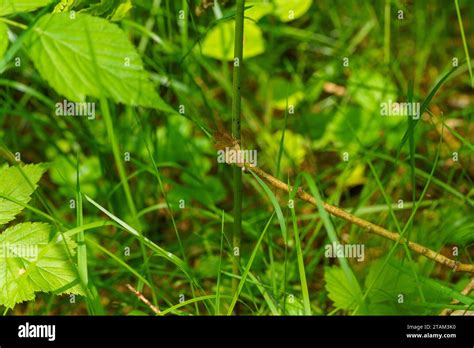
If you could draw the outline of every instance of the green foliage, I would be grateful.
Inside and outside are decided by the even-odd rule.
[[[117,21],[121,20],[127,16],[132,7],[132,3],[131,0],[101,0],[101,3],[91,5],[91,6],[83,11],[84,13],[88,13],[95,16],[104,16],[108,19],[112,21]]]
[[[285,22],[289,22],[299,18],[305,14],[308,11],[312,4],[312,0],[275,0],[275,14],[281,21]]]
[[[387,149],[391,149],[395,148],[400,136],[402,129],[399,124],[405,120],[401,117],[382,117],[380,114],[381,103],[388,103],[390,100],[394,103],[397,99],[395,86],[388,78],[378,73],[363,69],[356,69],[348,81],[348,95],[350,95],[352,103],[345,104],[338,109],[333,118],[330,119],[324,134],[322,138],[315,142],[315,147],[319,149],[331,144],[339,148],[348,148],[356,149],[359,147],[354,132],[364,145],[369,146],[383,139],[385,145]]]
[[[234,53],[235,21],[230,19],[229,21],[221,22],[212,29],[206,36],[202,44],[202,53],[207,56],[217,59],[221,59],[231,61],[235,58]],[[254,57],[263,53],[265,49],[265,46],[261,29],[254,22],[249,19],[244,19],[244,42],[252,42],[252,45],[244,46],[243,55],[244,59]]]
[[[244,23],[244,39],[243,58],[251,58],[260,55],[265,51],[265,42],[262,31],[255,22],[259,20],[266,15],[272,13],[279,19],[284,22],[292,21],[304,15],[311,6],[313,0],[283,0],[273,3],[266,1],[250,1],[246,2],[245,18]],[[202,43],[202,53],[209,57],[222,60],[231,61],[235,58],[234,53],[235,21],[229,20],[220,22],[208,32]]]
[[[300,135],[289,130],[285,131],[285,141],[283,149],[285,156],[282,157],[281,166],[283,173],[293,167],[295,168],[300,166],[303,162],[307,152],[308,142]],[[272,165],[277,157],[278,153],[278,144],[274,139],[280,139],[282,135],[281,129],[273,134],[266,133],[262,134],[262,141],[265,145],[266,151],[262,159],[268,165]]]
[[[385,9],[374,2],[311,0],[245,0],[245,36],[240,89],[233,86],[235,1],[112,0],[0,1],[0,156],[11,159],[15,152],[24,160],[50,163],[41,193],[33,193],[46,169],[45,165],[0,166],[0,251],[9,250],[9,257],[0,256],[0,305],[7,314],[70,314],[151,315],[155,314],[123,285],[130,283],[165,314],[200,315],[231,313],[235,308],[243,315],[437,315],[445,308],[467,308],[473,304],[473,295],[461,295],[470,277],[330,215],[323,207],[323,200],[394,232],[402,230],[412,241],[462,263],[473,263],[473,191],[472,100],[469,89],[469,51],[474,3],[460,1],[447,6],[433,2],[414,2],[404,7],[405,19],[396,21],[395,1],[386,1]],[[316,199],[317,208],[285,193],[261,178],[235,168],[243,182],[241,214],[233,212],[232,169],[216,161],[213,133],[227,130],[240,113],[242,149],[258,150],[258,167],[288,184],[297,186]],[[98,102],[95,119],[54,116],[55,104],[63,100]],[[381,103],[420,101],[423,116],[414,123],[404,117],[381,117]],[[365,260],[325,258],[324,245],[335,242],[365,245]],[[10,246],[38,246],[37,261],[19,253]],[[54,295],[62,293],[87,294],[71,307]],[[232,224],[242,220],[241,245],[232,239]],[[236,94],[242,95],[241,111],[230,112]],[[78,270],[88,287],[79,286]],[[240,262],[236,262],[235,245],[239,245]],[[178,303],[177,294],[183,294],[186,301]],[[45,219],[50,225],[30,217]]]
[[[8,47],[8,28],[6,24],[2,22],[0,22],[0,59],[2,59],[4,54],[6,51]]]
[[[298,316],[305,315],[303,302],[301,299],[297,298],[292,295],[290,295],[286,297],[285,302],[285,306],[286,314],[289,315],[294,316]]]
[[[85,14],[78,13],[71,17],[70,13],[46,14],[38,22],[26,41],[28,52],[41,75],[57,92],[72,101],[84,101],[87,96],[99,98],[103,96],[111,99],[118,103],[123,103],[129,105],[144,106],[170,112],[174,111],[160,98],[143,67],[141,58],[120,28],[104,19]]]
[[[27,12],[35,10],[40,7],[45,6],[49,4],[54,0],[2,0],[0,4],[0,16],[3,16],[23,12]]]
[[[71,157],[69,160],[62,156],[58,156],[51,166],[50,175],[53,182],[61,187],[60,191],[68,198],[75,189],[77,178],[76,179],[77,173],[74,163],[75,159]],[[82,160],[79,172],[81,179],[81,191],[90,196],[94,197],[97,191],[96,186],[97,182],[101,177],[101,171],[99,161],[97,157],[90,157]]]
[[[75,243],[70,240],[64,241],[59,238],[50,239],[50,225],[42,223],[21,223],[7,229],[0,235],[0,248],[4,253],[0,265],[0,304],[8,308],[12,308],[18,303],[33,300],[36,292],[51,292],[58,295],[65,293],[83,294],[81,287],[77,285],[78,281],[77,273],[70,260],[70,256],[74,256]],[[28,250],[29,247],[38,255],[32,258],[15,254],[20,250]]]
[[[355,309],[362,301],[362,294],[360,289],[357,285],[357,280],[352,273],[350,276],[353,277],[349,282],[347,275],[342,268],[338,267],[325,267],[324,279],[326,284],[326,289],[328,292],[328,296],[334,303],[337,308],[348,310],[350,311]]]
[[[246,8],[247,8],[244,13],[244,16],[251,19],[255,21],[257,21],[266,15],[272,13],[274,9],[274,5],[272,2],[261,0],[249,0],[251,1],[246,1]]]
[[[68,238],[64,240],[61,235],[51,234],[50,224],[25,222],[17,224],[6,229],[0,235],[0,304],[8,308],[12,308],[18,303],[33,300],[36,292],[51,292],[57,294],[68,293],[83,294],[82,288],[78,284],[77,272],[70,258],[74,255],[76,244]],[[44,170],[41,165],[29,165],[21,167],[5,167],[0,170],[0,196],[0,226],[10,221],[24,208],[24,204],[28,203]],[[12,203],[10,199],[22,204]]]
[[[287,105],[296,108],[300,102],[304,99],[304,94],[300,87],[295,83],[290,83],[284,79],[276,77],[270,80],[269,85],[269,91],[265,91],[270,94],[271,101],[270,105],[275,109],[284,111],[287,107]]]
[[[37,184],[45,170],[44,166],[38,165],[27,165],[22,167],[13,166],[0,169],[0,177],[2,178],[0,181],[0,226],[5,224],[13,220],[17,214],[21,212],[24,208],[24,204],[27,204],[31,199],[31,195],[36,190]]]

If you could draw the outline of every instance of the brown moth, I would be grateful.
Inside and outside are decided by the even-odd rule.
[[[216,131],[218,132],[214,132],[215,148],[219,151],[225,151],[225,162],[228,164],[235,164],[240,167],[244,168],[244,162],[236,161],[232,159],[232,152],[236,153],[240,153],[241,148],[238,140],[234,138],[228,133],[224,132]]]
[[[218,150],[225,150],[226,148],[239,149],[240,149],[239,143],[237,139],[234,138],[229,134],[225,132],[216,131],[213,135],[215,140],[215,148]]]

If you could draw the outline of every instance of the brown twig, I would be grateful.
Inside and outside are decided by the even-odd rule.
[[[460,313],[462,315],[469,312],[473,312],[471,311],[461,310],[457,311],[453,311],[453,309],[446,308],[439,314],[442,316],[447,316]],[[474,278],[471,278],[471,280],[468,284],[461,292],[463,295],[468,296],[474,289]],[[450,303],[454,305],[459,303],[461,302],[455,299]]]
[[[347,212],[342,209],[324,202],[323,206],[326,211],[331,214],[359,226],[368,232],[381,236],[401,244],[407,244],[409,248],[413,251],[450,268],[455,272],[465,272],[474,273],[474,265],[461,263],[440,254],[420,244],[410,241],[396,233],[388,230],[382,227],[360,218]],[[273,186],[286,192],[290,193],[293,188],[257,167],[251,165],[246,162],[244,165],[236,164],[246,170],[250,170]],[[317,202],[315,198],[302,190],[298,190],[296,194],[299,198],[317,207]]]
[[[160,309],[152,304],[142,293],[135,289],[132,285],[128,284],[126,284],[126,287],[132,292],[144,303],[156,314],[159,315],[161,315],[161,313]]]

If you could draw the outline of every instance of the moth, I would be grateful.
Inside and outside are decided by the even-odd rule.
[[[215,141],[215,146],[217,150],[224,150],[227,148],[235,149],[236,150],[240,150],[240,148],[239,141],[229,134],[224,132],[217,131],[213,134]]]
[[[243,172],[247,173],[245,160],[241,153],[246,152],[241,150],[239,141],[229,134],[225,132],[216,131],[218,132],[214,132],[215,147],[218,151],[218,154],[221,153],[225,159],[225,163],[230,164],[235,164],[240,167],[241,167]]]

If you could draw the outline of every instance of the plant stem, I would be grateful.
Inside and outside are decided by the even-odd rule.
[[[457,16],[459,24],[461,35],[462,40],[466,57],[466,61],[468,68],[470,76],[471,82],[471,87],[473,87],[474,89],[474,78],[470,61],[469,49],[468,48],[463,26],[461,14],[459,6],[458,0],[455,0],[455,4]]]
[[[384,17],[384,63],[388,64],[389,62],[390,64],[390,39],[391,31],[390,33],[391,7],[391,0],[386,0],[385,2]]]
[[[244,8],[245,0],[237,0],[235,14],[235,31],[234,54],[233,81],[232,106],[232,135],[234,139],[241,143],[241,71],[243,56]],[[240,272],[240,253],[242,218],[242,171],[240,167],[234,165],[233,170],[233,203],[234,213],[233,236],[233,251],[232,249],[233,260],[232,267],[234,275],[238,276]],[[234,277],[232,283],[232,288],[234,294],[238,289],[238,277]],[[238,313],[238,309],[236,306],[236,313]]]
[[[19,28],[25,30],[29,27],[28,26],[18,22],[11,20],[10,20],[6,18],[0,18],[0,22],[5,22],[3,23],[10,24],[12,26],[18,27]]]

